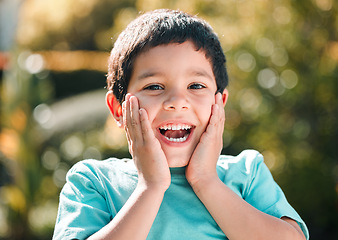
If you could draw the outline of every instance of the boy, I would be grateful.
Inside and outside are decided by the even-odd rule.
[[[222,137],[225,118],[224,109],[228,95],[226,88],[228,82],[224,55],[217,37],[209,25],[201,19],[178,11],[166,10],[157,10],[143,15],[135,20],[121,33],[112,50],[109,62],[107,104],[118,125],[125,129],[132,160],[120,160],[113,158],[103,161],[87,160],[76,164],[68,173],[66,183],[60,195],[59,211],[53,239],[221,239],[307,239],[308,233],[305,224],[295,211],[287,202],[282,191],[274,181],[260,154],[252,150],[246,150],[236,157],[220,155],[222,147]]]

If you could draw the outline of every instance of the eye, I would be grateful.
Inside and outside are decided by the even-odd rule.
[[[206,86],[202,84],[198,83],[194,83],[192,84],[187,88],[190,89],[201,89],[206,88]]]
[[[144,90],[154,90],[152,91],[157,90],[163,90],[164,88],[160,85],[156,84],[153,84],[149,85],[145,87],[144,86]]]

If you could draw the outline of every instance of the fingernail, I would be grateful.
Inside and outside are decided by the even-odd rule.
[[[219,100],[222,100],[222,94],[220,93],[218,93],[218,96],[217,96]]]
[[[130,102],[134,104],[135,102],[136,97],[132,95],[130,95],[129,100]]]
[[[129,100],[131,95],[130,93],[127,93],[125,97],[125,100]]]

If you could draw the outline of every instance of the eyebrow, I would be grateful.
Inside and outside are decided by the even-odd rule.
[[[204,77],[212,81],[216,80],[215,79],[214,77],[209,74],[209,73],[202,69],[196,68],[192,68],[187,71],[187,74],[190,75],[198,77]],[[138,76],[137,79],[139,80],[143,80],[148,78],[160,76],[164,76],[165,74],[159,71],[152,70],[148,70]]]
[[[213,81],[215,78],[209,74],[209,73],[202,69],[191,69],[190,71],[189,69],[189,74],[190,74],[194,76],[201,77],[205,77]]]
[[[194,69],[188,72],[193,73],[191,74],[197,76],[206,77],[212,79],[213,79],[211,75],[210,77],[210,74],[203,70],[200,70]]]
[[[138,80],[142,80],[153,77],[158,76],[162,76],[164,75],[160,72],[155,71],[151,70],[148,70],[138,76],[137,77]]]

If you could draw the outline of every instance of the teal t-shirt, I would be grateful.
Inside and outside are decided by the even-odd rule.
[[[61,192],[58,214],[53,239],[85,239],[109,223],[125,203],[136,187],[137,181],[137,172],[132,160],[128,159],[121,159],[111,158],[103,161],[93,160],[86,160],[78,163],[67,173],[67,181]],[[195,239],[228,239],[193,191],[185,176],[185,168],[171,168],[171,174],[172,178],[170,186],[166,192],[157,215],[149,233],[147,239]],[[297,221],[308,240],[309,237],[307,227],[300,217],[287,201],[282,191],[273,179],[270,172],[264,163],[262,155],[253,150],[247,150],[236,156],[230,156],[220,155],[217,167],[217,172],[221,180],[237,194],[250,204],[259,210],[278,218],[285,216]],[[225,202],[223,207],[232,207],[226,206]]]

